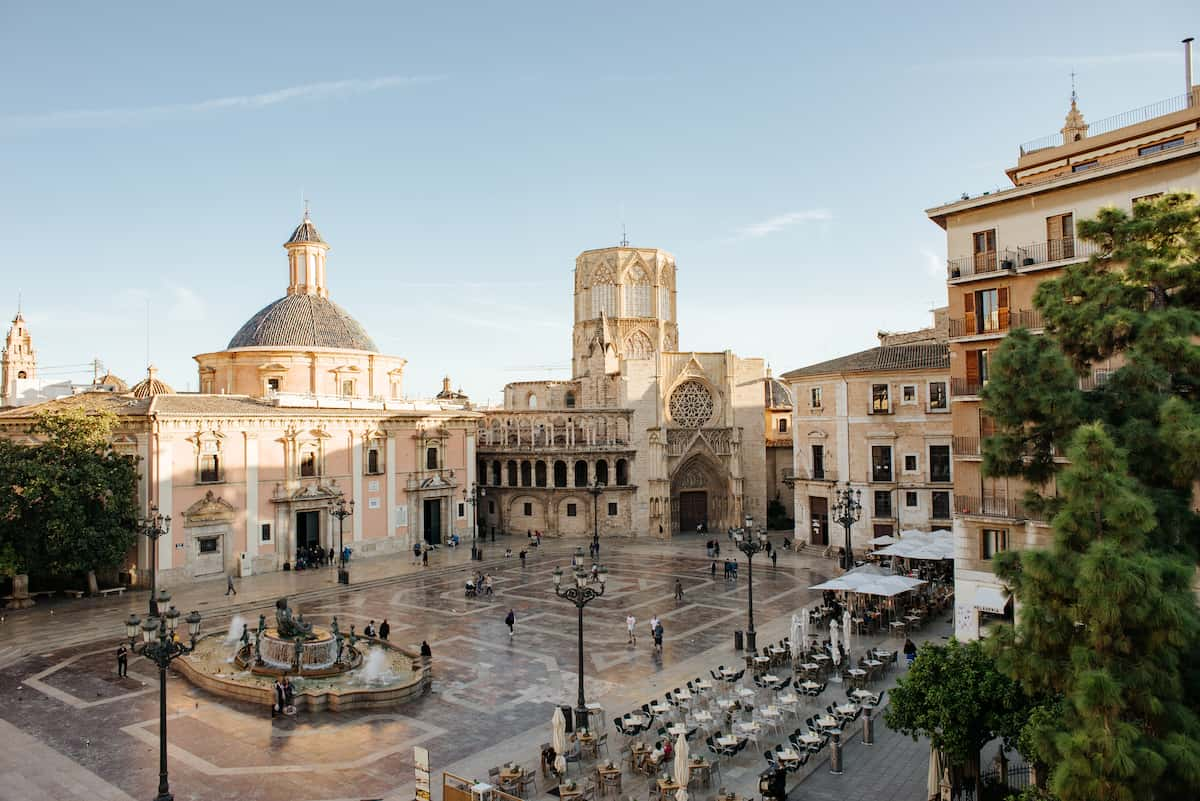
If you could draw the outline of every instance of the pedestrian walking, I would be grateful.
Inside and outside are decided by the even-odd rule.
[[[636,617],[630,612],[627,616],[626,621],[628,636],[627,642],[636,646]]]
[[[519,553],[519,557],[521,564],[522,568],[525,568],[526,564],[527,551],[523,549]]]
[[[714,581],[717,567],[715,559],[711,562],[710,571],[711,577]]]
[[[429,561],[429,548],[424,548],[421,555],[423,567],[428,567]]]
[[[771,557],[773,568],[777,568],[778,549],[771,551]]]
[[[118,677],[127,677],[128,653],[128,647],[123,643],[119,645],[116,653],[117,661]]]
[[[653,630],[654,646],[656,651],[661,655],[663,646],[663,627],[660,620],[658,621],[656,626]]]
[[[651,630],[652,638],[660,623],[660,622],[656,615],[652,615],[652,616],[649,622],[649,626]]]
[[[330,566],[334,566],[336,561],[334,548],[330,547],[328,551],[328,561]]]
[[[515,613],[511,608],[507,614],[504,621],[509,631],[510,638],[514,635],[515,619]]]
[[[681,581],[678,577],[675,582],[674,592],[674,596],[676,601],[681,601],[683,598],[683,589]]]
[[[237,591],[234,585],[234,582],[232,574],[227,574],[227,588],[225,596],[232,594],[236,596]]]
[[[911,666],[917,654],[917,647],[910,638],[906,638],[903,648],[903,651],[906,657],[908,665]]]
[[[421,544],[418,542],[414,542],[413,547],[413,566],[417,565],[420,560],[422,552]]]
[[[390,632],[390,625],[386,617],[382,622],[379,629],[379,635],[382,640],[388,640]]]

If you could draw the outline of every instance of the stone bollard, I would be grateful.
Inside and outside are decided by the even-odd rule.
[[[872,716],[872,707],[865,707],[863,715],[863,734],[862,741],[864,745],[873,745],[874,741],[874,722]]]
[[[843,754],[840,734],[835,733],[832,736],[830,755],[830,773],[834,775],[842,775],[843,771]]]

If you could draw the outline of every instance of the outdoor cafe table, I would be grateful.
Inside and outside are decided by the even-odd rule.
[[[755,691],[753,689],[745,687],[741,687],[737,689],[737,694],[743,697],[751,697],[755,695]]]
[[[724,709],[730,709],[735,705],[735,701],[731,699],[722,698],[717,700],[717,704],[719,708]]]
[[[564,800],[567,799],[581,797],[584,790],[583,786],[576,783],[575,787],[571,788],[564,784],[559,784],[559,797]]]
[[[694,717],[697,722],[711,722],[713,719],[711,713],[705,710],[700,710],[694,713]]]
[[[841,714],[849,716],[855,714],[859,708],[852,704],[842,704],[835,707],[836,711]]]
[[[831,661],[831,656],[825,653],[816,653],[811,656],[811,658],[819,663],[827,661]]]
[[[666,714],[671,711],[671,707],[665,704],[655,703],[650,706],[651,711],[655,712],[657,714]]]
[[[686,734],[687,730],[686,726],[680,724],[676,724],[671,726],[666,730],[673,736],[677,736]]]
[[[799,666],[804,670],[809,671],[818,671],[821,667],[816,663],[810,663],[804,663]]]
[[[729,668],[721,668],[719,671],[721,675],[728,678],[733,676],[737,674],[738,670]]]
[[[776,751],[775,755],[777,759],[783,762],[792,762],[799,761],[800,757],[798,753],[789,748],[780,751]]]
[[[761,727],[757,722],[751,721],[746,722],[739,722],[734,724],[735,732],[740,732],[748,734],[757,733]]]
[[[782,716],[780,711],[777,707],[771,706],[761,707],[760,712],[761,716],[765,719],[778,719]]]
[[[883,664],[883,662],[877,659],[867,659],[862,663],[870,667],[881,667]]]
[[[816,690],[821,686],[817,683],[812,681],[803,681],[800,686],[806,690]]]
[[[693,685],[699,690],[711,690],[713,686],[711,682],[707,680],[700,680]]]
[[[883,660],[890,660],[893,655],[892,651],[876,649],[875,652],[877,658]]]
[[[722,735],[714,739],[716,743],[726,747],[730,747],[738,745],[741,740],[738,736],[732,735]]]
[[[797,739],[806,744],[815,745],[821,742],[821,737],[810,732],[806,732],[799,735]]]
[[[765,674],[760,677],[762,682],[766,684],[770,684],[775,685],[781,683],[782,680],[779,677],[772,674]]]
[[[518,766],[506,766],[501,766],[501,771],[499,775],[501,782],[510,782],[519,779],[522,775],[522,769]]]
[[[866,671],[859,668],[852,668],[847,671],[850,676],[855,677],[862,677],[867,675]]]
[[[833,717],[827,715],[817,718],[815,722],[823,729],[837,729],[839,726],[839,722]]]
[[[854,697],[863,700],[873,699],[877,696],[870,691],[861,689],[853,690],[850,694]]]
[[[491,784],[484,782],[480,782],[472,785],[471,789],[472,797],[482,799],[489,798],[494,788]]]
[[[689,691],[685,690],[681,690],[673,694],[677,700],[684,701],[688,701],[692,700],[692,695]]]
[[[894,631],[898,630],[902,632],[905,630],[907,624],[903,621],[894,621],[890,623],[890,628]]]
[[[665,779],[659,778],[657,783],[660,796],[664,796],[669,793],[675,792],[681,789],[681,786],[672,779]]]
[[[766,656],[754,656],[753,661],[757,664],[770,664],[770,658]]]
[[[642,726],[646,725],[647,721],[642,715],[630,714],[623,719],[627,725]]]

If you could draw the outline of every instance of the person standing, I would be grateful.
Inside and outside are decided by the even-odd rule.
[[[519,557],[522,568],[526,568],[526,563],[527,551],[523,548],[519,553]]]
[[[663,627],[660,621],[656,621],[656,625],[653,630],[654,646],[656,651],[661,655],[663,646]]]
[[[417,565],[420,560],[422,550],[420,542],[414,542],[413,547],[413,566]]]
[[[421,657],[428,659],[432,657],[431,649],[427,641],[422,641],[420,649],[420,653]]]
[[[336,561],[335,556],[335,549],[331,546],[328,550],[328,562],[331,567],[335,565]]]
[[[715,580],[715,576],[717,567],[715,559],[711,562],[710,571],[712,580]]]
[[[771,557],[773,568],[777,568],[778,549],[773,549],[771,552]]]
[[[917,647],[910,638],[906,638],[903,649],[908,665],[911,666],[916,657]]]
[[[127,677],[128,653],[128,647],[122,642],[118,648],[116,653],[117,661],[118,677]]]
[[[285,704],[285,696],[283,686],[280,679],[276,678],[273,686],[274,702],[271,708],[271,714],[272,718],[283,713]]]
[[[370,620],[368,624],[363,631],[364,636],[370,638],[376,638],[376,632],[374,620]]]
[[[227,575],[227,589],[225,595],[226,596],[230,595],[231,593],[236,596],[237,592],[235,587],[232,573]]]
[[[628,636],[627,642],[636,646],[636,617],[630,612],[627,616],[626,621]]]
[[[649,624],[651,631],[652,637],[653,639],[654,633],[658,628],[659,626],[659,620],[656,615],[652,615]]]
[[[681,581],[679,578],[676,578],[674,590],[674,596],[676,601],[681,601],[683,598],[683,589]]]
[[[504,621],[509,631],[510,640],[514,634],[515,620],[515,614],[511,607],[506,616]]]
[[[428,567],[429,561],[429,548],[423,548],[421,553],[422,563],[422,567]]]
[[[390,632],[390,624],[386,618],[383,620],[379,629],[379,635],[382,640],[388,640]]]

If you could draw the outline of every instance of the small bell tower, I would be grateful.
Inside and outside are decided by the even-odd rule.
[[[1084,139],[1087,135],[1088,126],[1084,120],[1083,114],[1079,110],[1077,106],[1077,94],[1074,87],[1074,73],[1072,73],[1072,89],[1070,107],[1065,119],[1064,127],[1060,131],[1063,137],[1063,144],[1067,144]]]
[[[19,308],[7,334],[3,351],[0,355],[0,405],[15,405],[21,392],[30,387],[37,377],[37,368],[36,355],[28,328]]]

